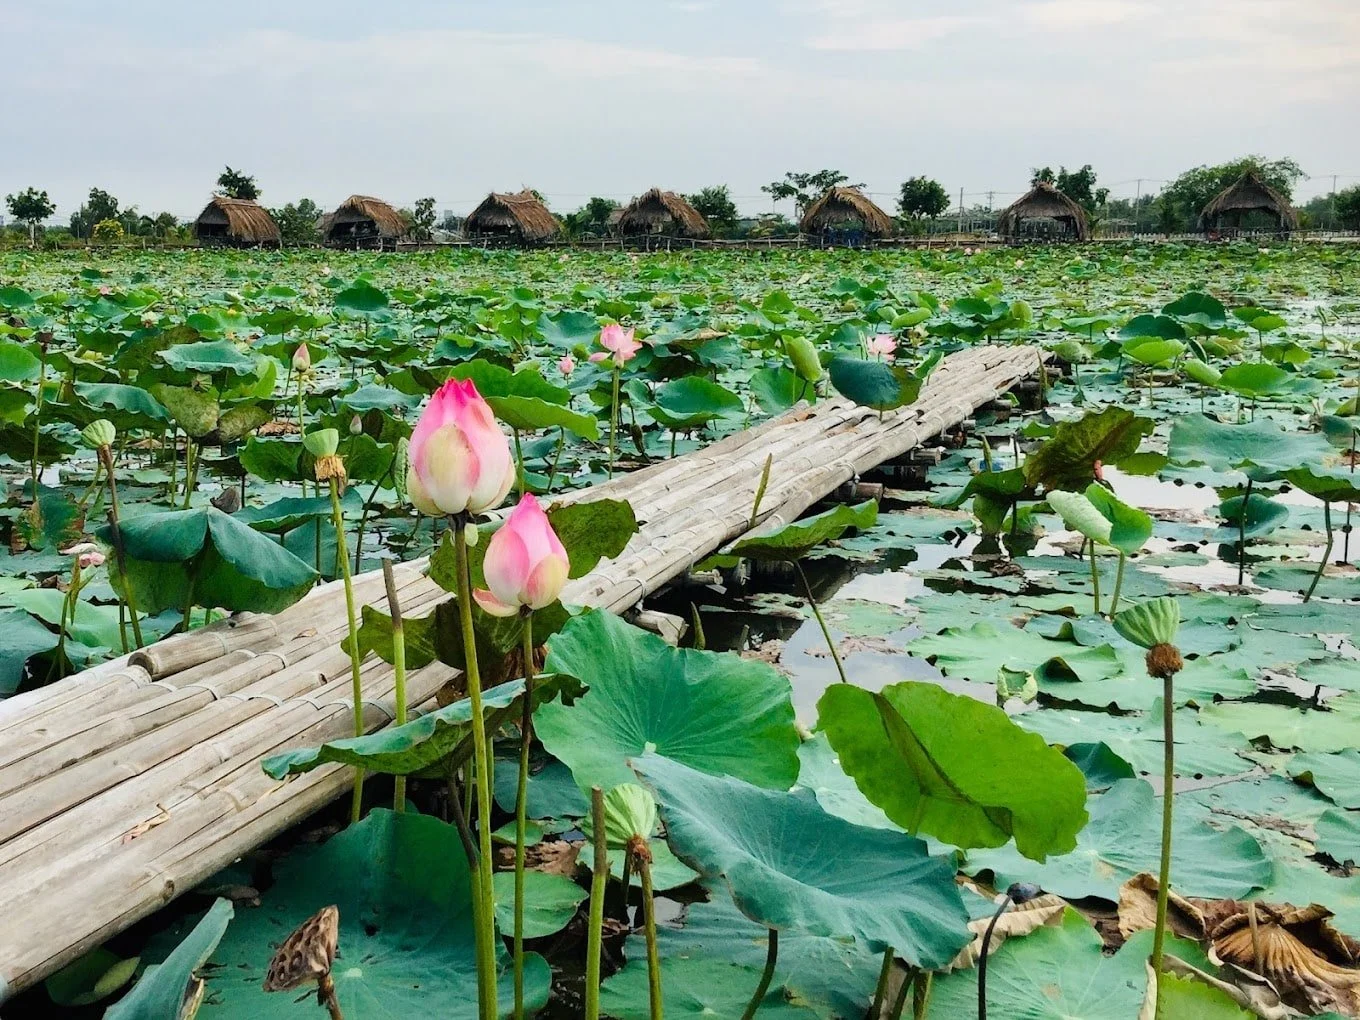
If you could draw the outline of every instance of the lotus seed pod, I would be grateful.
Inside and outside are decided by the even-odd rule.
[[[1115,615],[1112,622],[1117,632],[1131,642],[1147,650],[1159,645],[1174,645],[1180,622],[1179,606],[1175,598],[1164,596],[1141,603]]]
[[[315,457],[319,459],[323,457],[335,455],[338,451],[339,433],[337,429],[329,428],[316,430],[306,435],[303,441],[305,449]]]
[[[806,337],[793,337],[785,341],[785,348],[798,376],[808,382],[816,382],[822,378],[823,370],[815,346]]]
[[[116,438],[116,429],[113,423],[106,419],[99,419],[92,422],[82,430],[81,435],[84,442],[90,449],[97,450],[112,446]]]

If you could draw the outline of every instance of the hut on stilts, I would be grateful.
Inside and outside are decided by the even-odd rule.
[[[1085,211],[1080,204],[1047,182],[1038,181],[1030,191],[1002,211],[997,220],[997,232],[1008,240],[1029,239],[1062,239],[1086,241],[1091,237],[1089,222]]]
[[[861,246],[892,235],[896,229],[894,219],[856,188],[847,186],[837,186],[831,188],[809,205],[800,222],[800,231],[826,245]]]
[[[1199,218],[1200,229],[1213,236],[1230,236],[1241,232],[1253,214],[1258,214],[1261,221],[1272,225],[1276,234],[1286,236],[1298,227],[1298,216],[1286,198],[1276,189],[1267,183],[1253,170],[1248,170],[1234,183],[1222,191],[1206,205]]]
[[[196,219],[194,226],[195,234],[201,245],[236,247],[279,246],[282,240],[279,227],[267,211],[255,201],[215,195]]]
[[[654,238],[701,240],[710,237],[710,230],[706,220],[685,197],[675,192],[653,188],[631,201],[621,212],[615,229],[621,237],[644,237],[649,247]]]
[[[334,248],[395,250],[398,242],[407,236],[408,230],[406,222],[399,212],[388,203],[371,196],[351,195],[326,219],[323,237],[326,246]]]
[[[532,189],[525,189],[517,193],[492,193],[475,208],[465,221],[463,231],[469,240],[485,244],[514,245],[533,245],[545,243],[554,239],[560,234],[561,224]]]

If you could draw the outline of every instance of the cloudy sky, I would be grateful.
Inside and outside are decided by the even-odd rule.
[[[11,42],[0,65],[1,194],[33,184],[50,191],[63,221],[96,184],[148,212],[197,213],[224,163],[256,174],[268,205],[308,196],[327,207],[358,191],[402,204],[433,194],[439,208],[465,212],[489,190],[536,186],[560,212],[578,207],[592,193],[625,199],[654,184],[685,191],[726,182],[745,212],[770,207],[759,187],[790,169],[841,168],[887,203],[905,177],[926,173],[973,201],[1010,201],[1036,164],[1092,164],[1116,196],[1154,188],[1186,167],[1252,152],[1296,158],[1314,178],[1298,188],[1303,198],[1360,181],[1360,0],[607,0],[464,0],[455,4],[433,0],[236,0],[228,6],[145,0],[0,0],[0,28]]]

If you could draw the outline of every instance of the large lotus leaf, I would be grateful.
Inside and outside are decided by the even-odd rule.
[[[870,500],[853,506],[842,504],[822,513],[770,529],[763,529],[738,541],[731,549],[732,554],[762,560],[795,561],[802,558],[816,546],[838,538],[850,529],[864,530],[873,527],[876,522],[878,509],[876,501]]]
[[[1030,486],[1042,485],[1047,489],[1084,490],[1094,479],[1095,464],[1115,465],[1136,452],[1143,437],[1153,431],[1155,423],[1123,407],[1109,406],[1098,412],[1089,412],[1079,420],[1059,423],[1052,436],[1027,457],[1023,466],[1024,478]]]
[[[1360,751],[1350,748],[1334,753],[1308,753],[1296,755],[1289,763],[1288,773],[1301,782],[1311,783],[1317,790],[1342,807],[1350,809],[1360,809]]]
[[[1102,544],[1110,544],[1112,523],[1085,494],[1055,490],[1047,494],[1046,500],[1052,509],[1059,515],[1066,526],[1076,531],[1091,541]]]
[[[66,627],[68,637],[89,646],[111,649],[121,647],[121,636],[118,610],[112,605],[98,605],[78,599],[73,616],[67,612]],[[62,623],[67,594],[55,588],[28,587],[0,595],[0,606],[12,606],[27,611],[53,627],[59,627]]]
[[[525,889],[523,917],[523,933],[525,938],[540,938],[555,934],[565,928],[575,914],[578,907],[589,895],[587,890],[567,877],[531,869],[524,871]],[[514,932],[515,875],[513,871],[498,871],[493,876],[497,925],[502,932]]]
[[[31,656],[54,649],[59,637],[24,610],[15,608],[0,609],[0,698],[15,693],[23,680],[25,664]]]
[[[714,777],[657,755],[645,754],[633,760],[638,773],[656,792],[669,843],[679,857],[709,879],[725,881],[742,913],[768,928],[791,929],[814,935],[855,939],[873,953],[892,947],[899,957],[928,969],[943,965],[969,941],[967,912],[957,891],[952,863],[929,856],[925,843],[901,833],[857,826],[824,812],[810,796],[755,787],[730,777]]]
[[[112,418],[116,425],[125,426],[152,427],[170,421],[170,415],[166,408],[145,389],[138,386],[110,383],[75,383],[74,392],[89,406]]]
[[[829,364],[830,382],[840,394],[857,404],[881,411],[891,410],[915,402],[925,379],[903,367],[838,354]]]
[[[1215,298],[1202,292],[1191,291],[1174,301],[1164,306],[1162,310],[1163,314],[1174,317],[1185,322],[1191,322],[1210,328],[1217,328],[1223,326],[1226,320],[1226,311],[1224,305]]]
[[[1310,388],[1313,381],[1300,378],[1296,373],[1290,372],[1268,362],[1239,363],[1226,369],[1220,375],[1218,385],[1239,395],[1251,398],[1266,397]]]
[[[1133,339],[1126,343],[1123,350],[1124,355],[1136,362],[1149,366],[1163,365],[1173,360],[1185,351],[1186,346],[1183,342],[1173,339]]]
[[[240,611],[277,612],[296,602],[310,590],[318,575],[310,566],[263,534],[212,507],[151,513],[124,520],[121,527],[127,570],[126,578],[118,579],[114,558],[107,561],[116,580],[131,583],[139,610],[154,614],[166,609],[194,605]],[[111,532],[107,524],[96,532],[103,543],[112,544]]]
[[[1087,647],[1065,640],[1051,640],[1034,627],[1018,628],[1005,620],[979,619],[970,627],[948,627],[938,634],[928,634],[911,641],[908,647],[911,654],[928,659],[946,675],[986,683],[993,682],[1002,668],[1027,672],[1056,679],[1088,681],[1109,678],[1124,673],[1125,665],[1115,648],[1108,643]]]
[[[207,962],[219,945],[233,917],[234,909],[230,900],[218,899],[187,936],[160,964],[148,967],[131,991],[105,1012],[105,1020],[173,1020],[185,1016],[184,1005],[195,1000],[200,980],[196,973]],[[267,942],[262,951],[267,956],[270,952]],[[186,1016],[194,1016],[192,1006]]]
[[[389,305],[389,296],[384,292],[365,280],[361,279],[338,293],[335,298],[335,307],[356,316],[365,317],[375,317],[385,312]]]
[[[1328,471],[1311,464],[1283,472],[1283,477],[1296,487],[1312,496],[1328,502],[1343,501],[1351,502],[1360,501],[1360,476],[1342,470]]]
[[[219,968],[210,981],[211,995],[200,1016],[257,1020],[291,1020],[299,1015],[294,995],[263,992],[263,975],[274,945],[323,905],[335,904],[340,914],[339,955],[332,974],[343,1015],[368,1020],[408,1020],[429,1015],[431,1003],[438,1003],[440,1017],[471,1020],[478,1015],[470,875],[456,829],[432,817],[379,809],[322,845],[298,849],[276,867],[276,882],[259,909],[239,915],[212,958]],[[530,1010],[542,1008],[548,997],[551,972],[541,956],[526,955],[525,1002]],[[498,996],[502,1017],[513,1011],[513,985],[506,959],[502,958]]]
[[[541,315],[537,324],[544,341],[555,347],[567,349],[579,344],[591,344],[600,333],[599,321],[587,311],[564,311],[552,316],[545,314]]]
[[[738,1017],[742,1015],[761,978],[761,968],[717,960],[677,957],[663,959],[661,963],[662,1004],[665,1017],[675,1020],[709,1020],[716,1017]],[[651,1018],[648,965],[645,956],[640,955],[600,985],[600,1005],[602,1013],[618,1020],[647,1020]],[[762,1001],[757,1015],[774,1020],[816,1020],[821,1015],[812,1009],[789,1000],[782,988],[773,985]]]
[[[41,373],[41,363],[38,357],[24,346],[11,340],[0,340],[0,381],[12,383],[22,383],[36,380]]]
[[[273,416],[271,411],[258,404],[239,404],[222,413],[217,424],[217,439],[220,445],[238,441],[248,433],[258,428],[271,420]]]
[[[388,664],[395,664],[395,641],[392,617],[369,604],[360,608],[362,621],[357,632],[357,643],[361,659],[371,651]],[[423,617],[404,617],[402,623],[402,644],[405,666],[409,669],[419,669],[437,659],[437,645],[434,631],[438,618],[435,612]],[[350,650],[349,636],[340,645],[346,651]]]
[[[1098,512],[1110,522],[1110,532],[1106,542],[1127,555],[1137,553],[1153,534],[1153,519],[1145,511],[1125,503],[1112,494],[1108,489],[1094,481],[1085,491],[1085,498],[1093,504]]]
[[[470,699],[464,698],[421,716],[401,726],[391,726],[363,736],[338,739],[313,748],[301,748],[270,756],[261,763],[265,772],[276,779],[309,771],[323,764],[337,763],[355,766],[369,771],[395,775],[409,775],[433,768],[445,758],[462,748],[464,756],[470,749],[472,710]],[[505,682],[487,691],[482,700],[484,714],[492,732],[507,719],[518,719],[522,709],[524,682],[522,678]],[[580,691],[576,678],[550,675],[537,678],[534,688],[534,705],[540,706],[560,694],[571,697]]]
[[[302,442],[295,440],[273,439],[262,439],[257,436],[250,436],[238,455],[241,466],[252,476],[265,482],[298,481],[304,478],[299,472],[300,461],[303,451]]]
[[[861,792],[894,822],[912,834],[929,834],[961,848],[1000,846],[1013,837],[1019,852],[1038,859],[1071,850],[1087,818],[1084,776],[1074,764],[1040,737],[1016,727],[999,708],[965,696],[954,695],[931,683],[903,682],[873,693],[848,684],[831,685],[819,700],[819,725],[827,734],[845,772],[854,778]]]
[[[6,286],[0,289],[0,305],[11,310],[16,310],[22,308],[32,308],[35,304],[35,299],[28,291],[16,286]]]
[[[1202,465],[1216,471],[1255,468],[1268,472],[1289,470],[1304,465],[1323,463],[1332,453],[1330,444],[1320,435],[1289,430],[1266,418],[1242,424],[1223,424],[1197,412],[1176,417],[1173,422],[1168,441],[1168,458],[1177,465]]]
[[[1139,1015],[1147,990],[1147,966],[1151,932],[1137,932],[1114,956],[1104,955],[1101,935],[1074,908],[1066,908],[1060,925],[1042,925],[1024,937],[1009,938],[995,950],[988,963],[988,1014],[1011,1020],[1132,1020]],[[970,1020],[977,1016],[977,973],[970,968],[935,977],[927,1015],[930,1020]],[[1196,945],[1171,938],[1167,950],[1195,965],[1209,966]],[[1174,1014],[1177,1020],[1189,1020],[1190,1014]]]
[[[1219,512],[1225,521],[1227,530],[1220,536],[1229,541],[1236,541],[1239,535],[1247,539],[1263,538],[1288,521],[1289,510],[1286,505],[1254,491],[1245,502],[1245,520],[1243,512],[1244,496],[1235,496],[1224,500],[1219,507]]]
[[[696,428],[717,417],[741,414],[744,405],[741,398],[735,393],[701,376],[687,376],[661,384],[656,390],[653,403],[647,409],[661,424],[673,429],[691,429]]]
[[[546,670],[582,678],[590,690],[571,707],[558,703],[544,705],[536,714],[535,729],[546,750],[570,767],[582,790],[597,785],[606,788],[635,780],[625,762],[649,749],[708,771],[733,776],[768,788],[787,789],[797,779],[797,738],[789,681],[770,665],[729,654],[674,648],[658,637],[598,610],[573,618],[550,641]]]
[[[153,387],[154,398],[167,409],[172,420],[192,438],[201,438],[217,427],[220,411],[218,392],[214,387],[202,390],[186,386],[179,386],[161,383]]]
[[[257,367],[255,359],[241,352],[234,343],[228,340],[216,340],[174,345],[160,352],[160,358],[170,367],[178,371],[208,373],[228,372],[239,375],[254,374]]]
[[[244,507],[233,515],[235,519],[263,532],[274,534],[289,532],[319,517],[330,519],[333,509],[329,496],[308,497],[290,496],[281,498],[265,505]],[[342,513],[349,518],[357,518],[362,510],[363,498],[357,490],[350,488],[341,499]]]
[[[1053,857],[1041,864],[1022,858],[1012,847],[970,852],[965,869],[972,874],[985,870],[994,872],[998,889],[1017,881],[1034,882],[1044,889],[1069,899],[1096,897],[1117,902],[1120,884],[1140,872],[1157,873],[1160,856],[1160,803],[1149,784],[1141,779],[1123,779],[1089,801],[1090,821],[1077,837],[1077,848],[1069,854]],[[1182,895],[1210,897],[1239,897],[1265,885],[1271,878],[1271,863],[1255,839],[1238,827],[1227,826],[1221,831],[1204,822],[1204,812],[1188,810],[1188,805],[1177,810],[1173,831],[1172,886]]]
[[[1360,694],[1349,693],[1330,700],[1324,708],[1294,708],[1283,705],[1257,702],[1225,702],[1208,706],[1200,713],[1207,724],[1244,736],[1253,741],[1266,740],[1274,748],[1319,752],[1339,752],[1355,747],[1360,729]]]
[[[1341,864],[1360,862],[1360,811],[1331,808],[1318,819],[1315,828],[1317,849]]]
[[[826,732],[822,731],[802,743],[799,749],[800,769],[797,788],[811,791],[823,809],[829,813],[858,825],[872,828],[901,829],[876,806],[867,799],[853,780],[844,771],[828,739]]]
[[[493,396],[486,399],[497,418],[513,429],[521,431],[532,431],[553,428],[562,428],[585,439],[594,440],[599,438],[599,424],[594,417],[573,411],[567,407],[535,397],[527,396]]]
[[[1129,320],[1119,331],[1119,338],[1126,340],[1140,338],[1171,340],[1183,340],[1186,336],[1183,326],[1169,315],[1141,314]]]
[[[349,393],[337,398],[337,404],[353,412],[364,413],[371,410],[394,411],[403,410],[408,411],[413,410],[421,403],[418,397],[400,392],[390,387],[373,383],[363,385]]]
[[[803,399],[815,400],[815,387],[803,379],[793,370],[780,366],[769,366],[757,370],[752,374],[749,384],[752,395],[762,411],[770,415],[782,413]]]
[[[568,389],[549,383],[540,372],[531,366],[513,372],[488,360],[479,358],[453,367],[449,372],[449,377],[463,380],[471,379],[479,392],[484,398],[511,396],[530,397],[565,406],[571,401],[571,393]]]
[[[547,513],[550,524],[567,551],[570,563],[569,578],[582,578],[596,568],[600,560],[619,556],[639,527],[632,505],[625,500],[595,499],[562,505],[550,506]]]

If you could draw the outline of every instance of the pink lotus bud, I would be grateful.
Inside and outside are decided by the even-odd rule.
[[[576,363],[570,355],[565,355],[557,362],[557,367],[563,376],[569,376],[575,371]]]
[[[363,421],[360,415],[356,413],[352,417],[349,427],[349,431],[351,435],[361,435],[364,429]]]
[[[472,593],[479,606],[492,615],[505,617],[515,615],[523,607],[533,610],[544,608],[557,599],[568,578],[570,564],[568,555],[536,498],[527,492],[507,518],[505,524],[492,535],[486,550],[483,568],[490,591],[479,590]]]
[[[471,381],[449,380],[433,394],[410,437],[407,489],[414,507],[432,516],[464,513],[479,514],[502,503],[517,475],[507,438],[497,423],[490,408]]]
[[[590,356],[592,362],[602,361],[612,355],[613,364],[620,368],[633,358],[642,347],[641,342],[634,340],[634,330],[630,328],[626,330],[618,324],[610,324],[601,329],[600,344],[608,353],[597,353]]]
[[[896,351],[896,341],[892,335],[880,332],[868,341],[867,348],[869,354],[875,356],[886,356],[891,357]]]
[[[80,570],[101,566],[105,561],[105,555],[99,546],[91,542],[82,542],[61,551],[65,555],[76,557]]]
[[[292,367],[294,372],[300,374],[306,373],[311,369],[312,363],[309,349],[305,343],[298,345],[292,356]]]

